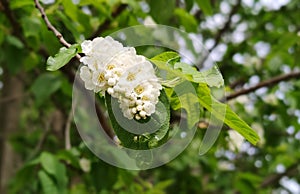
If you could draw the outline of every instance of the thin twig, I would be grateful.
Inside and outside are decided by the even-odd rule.
[[[72,108],[71,108],[69,112],[68,117],[66,122],[65,133],[65,148],[66,150],[70,150],[71,148],[70,132],[72,120],[73,119]],[[76,105],[76,102],[75,103]]]
[[[233,15],[237,12],[239,7],[240,7],[241,1],[242,0],[238,0],[236,4],[232,7],[231,12],[230,12],[227,20],[223,28],[219,30],[214,39],[215,41],[214,45],[209,49],[209,53],[210,52],[219,44],[224,33],[230,28],[231,22]]]
[[[36,7],[39,11],[41,13],[42,17],[46,24],[48,28],[48,30],[52,31],[59,40],[61,43],[62,44],[68,48],[72,45],[71,44],[67,42],[59,31],[52,25],[47,16],[44,9],[39,2],[39,0],[34,0]]]
[[[48,135],[51,131],[51,126],[50,128],[52,121],[53,123],[53,115],[50,119],[46,119],[45,126],[45,130],[39,140],[33,151],[32,151],[30,155],[27,159],[29,161],[33,159],[41,150],[46,140]]]
[[[263,81],[252,87],[235,92],[227,96],[226,99],[229,100],[233,99],[239,96],[253,92],[257,90],[258,89],[265,87],[269,87],[274,85],[282,81],[287,81],[294,78],[299,78],[300,76],[300,72],[293,72],[286,74],[275,77],[268,80]]]
[[[61,44],[68,48],[72,45],[66,41],[61,33],[52,25],[47,16],[44,9],[39,2],[39,0],[34,0],[36,8],[38,9],[41,14],[42,17],[47,26],[48,30],[53,32],[58,39]],[[76,58],[80,59],[82,57],[78,54],[77,53]]]

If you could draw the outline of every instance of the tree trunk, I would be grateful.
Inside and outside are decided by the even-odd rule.
[[[1,140],[0,145],[0,191],[1,194],[6,194],[9,181],[15,173],[21,163],[21,160],[19,156],[14,150],[12,146],[9,141],[10,137],[18,131],[19,125],[19,119],[21,110],[23,90],[24,85],[20,79],[18,79],[18,76],[12,76],[7,72],[5,70],[3,77],[3,87],[1,92],[0,105],[0,136]]]

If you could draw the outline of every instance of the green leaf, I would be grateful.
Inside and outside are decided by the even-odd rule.
[[[40,32],[41,25],[41,21],[38,18],[34,17],[26,17],[21,19],[22,23],[21,21],[23,31],[25,32],[23,32],[26,38],[27,37],[33,36],[38,37]]]
[[[191,82],[200,83],[205,83],[211,87],[220,87],[225,84],[222,76],[217,67],[215,66],[208,70],[200,72],[194,67],[190,65],[185,63],[177,62],[179,58],[178,54],[174,52],[166,52],[161,54],[150,59],[150,61],[154,63],[159,69],[167,71],[169,73],[168,78],[171,78],[178,77]]]
[[[34,7],[34,1],[30,0],[21,0],[23,1],[17,0],[12,0],[8,3],[10,3],[10,8],[13,9],[24,8],[24,6],[30,6]]]
[[[38,176],[41,182],[43,191],[43,194],[59,194],[58,192],[58,188],[56,186],[54,182],[51,178],[51,177],[48,176],[46,172],[41,170],[41,171],[38,172]]]
[[[80,46],[78,44],[74,44],[69,48],[62,47],[59,51],[54,57],[50,56],[47,61],[47,70],[50,71],[55,71],[59,69],[68,63],[77,53],[77,50],[78,52]]]
[[[225,104],[219,102],[212,97],[210,93],[210,89],[204,84],[199,84],[197,91],[200,104],[210,112],[218,119],[222,120],[224,119],[225,124],[226,124],[231,128],[235,130],[239,133],[247,140],[254,145],[256,145],[259,140],[259,137],[255,131],[245,122],[235,113],[231,110],[229,106]],[[224,109],[226,109],[225,118],[223,118],[223,113],[219,111]]]
[[[43,152],[40,157],[41,164],[44,170],[51,175],[53,175],[55,178],[57,182],[57,186],[60,192],[60,193],[64,193],[66,190],[67,184],[67,180],[66,169],[64,165],[59,162],[57,158],[53,155],[47,152]]]
[[[212,13],[212,9],[211,5],[210,0],[196,0],[196,2],[201,9],[204,13],[206,15],[212,15],[213,11]]]
[[[150,14],[157,23],[164,24],[168,24],[170,19],[172,18],[176,5],[176,1],[174,0],[163,0],[159,1],[155,0],[148,0],[148,1],[150,8]]]
[[[80,6],[76,5],[71,1],[73,0],[62,0],[62,4],[64,8],[64,12],[59,16],[62,17],[62,15],[66,16],[63,18],[64,22],[68,29],[72,31],[72,33],[77,41],[80,41],[80,35],[85,32],[88,32],[92,30],[91,26],[90,21],[91,18],[87,14],[83,13],[83,12]],[[70,29],[69,26],[70,25],[74,27],[75,31]],[[65,23],[66,19],[70,21],[67,24],[66,21]]]
[[[41,38],[40,40],[41,26],[42,24],[40,19],[36,17],[25,17],[21,19],[21,23],[22,29],[24,35],[27,39],[27,46],[33,48],[35,52],[36,53],[37,53],[38,47],[36,47],[36,45],[40,45]]]
[[[300,38],[297,34],[293,33],[285,33],[284,35],[280,37],[276,43],[272,45],[272,49],[270,53],[270,54],[267,55],[266,59],[267,61],[271,61],[271,59],[277,57],[281,54],[287,52],[289,48],[293,46],[294,44],[299,43],[300,43]]]
[[[37,53],[32,51],[32,52],[29,53],[24,60],[24,68],[26,72],[27,70],[27,72],[31,70],[36,67],[36,66],[40,64],[40,60],[39,56],[40,57]]]
[[[198,97],[192,84],[191,83],[186,81],[178,85],[173,88],[166,88],[167,92],[169,98],[171,103],[170,103],[173,110],[185,109],[187,113],[188,117],[187,116],[188,127],[191,128],[199,121],[200,115],[200,108],[199,104]]]
[[[194,2],[194,0],[185,0],[186,8],[187,11],[189,11],[193,8]]]
[[[255,174],[248,172],[240,172],[238,177],[239,179],[243,179],[249,181],[249,183],[251,183],[258,184],[262,182],[262,177],[256,174]]]
[[[74,21],[78,21],[78,9],[76,5],[71,1],[73,0],[62,0],[62,6],[63,4],[65,14],[72,20]]]
[[[24,48],[24,44],[20,41],[22,40],[20,40],[14,36],[8,35],[7,35],[6,39],[9,44],[14,46],[19,49],[23,49]]]
[[[187,32],[193,32],[197,31],[198,23],[196,19],[189,13],[187,11],[183,9],[177,8],[174,13],[175,13],[175,14],[178,18],[180,22],[180,24],[184,27]]]
[[[0,33],[0,43],[2,46],[3,41],[4,42],[6,34],[5,35],[4,30],[1,30]],[[1,56],[0,59],[1,61]],[[1,26],[0,25],[0,27],[1,27]]]
[[[80,169],[79,160],[78,161],[79,155],[78,157],[79,153],[76,156],[76,152],[79,152],[74,148],[73,148],[69,150],[62,150],[60,151],[56,154],[58,159],[63,160],[65,161],[73,167]]]
[[[22,49],[24,45],[16,38],[13,37],[12,41],[16,40],[17,41],[13,43],[11,42],[5,47],[1,50],[0,58],[2,58],[0,60],[4,60],[4,63],[2,63],[12,75],[22,71],[23,66],[25,58],[28,54],[26,49]],[[11,36],[7,36],[6,39],[7,42],[8,40],[7,38]],[[13,45],[15,44],[19,44],[20,42],[20,45]],[[16,54],[17,52],[17,56],[16,58]]]
[[[164,190],[174,183],[174,180],[173,179],[169,179],[167,180],[161,181],[156,184],[155,184],[153,189],[156,190],[162,190],[162,191]]]
[[[156,106],[156,111],[148,118],[144,121],[139,121],[133,120],[135,119],[130,120],[124,117],[122,112],[119,106],[118,100],[112,97],[108,94],[106,94],[105,98],[108,111],[114,131],[122,143],[123,146],[128,148],[135,149],[149,149],[153,147],[159,146],[164,140],[167,134],[169,129],[170,111],[170,105],[167,97],[163,89],[159,98],[159,102]],[[143,132],[142,134],[137,134],[133,133],[134,131]],[[154,133],[153,130],[157,130]]]
[[[31,87],[31,89],[30,89],[34,95],[36,99],[38,104],[40,104],[45,101],[48,97],[59,89],[61,85],[61,80],[60,76],[57,75],[52,73],[44,73],[37,78]]]
[[[57,166],[59,165],[59,161],[55,158],[55,156],[47,152],[43,152],[41,155],[40,159],[42,167],[44,168],[46,172],[52,175],[56,175],[57,171]]]
[[[185,63],[177,63],[174,65],[174,69],[181,69],[181,70],[184,74],[191,75],[193,79],[194,82],[199,83],[205,83],[211,87],[220,87],[224,85],[224,81],[222,75],[218,69],[217,66],[215,66],[208,70],[200,72],[198,71],[193,67]]]
[[[88,194],[90,193],[88,189],[87,190],[87,186],[83,183],[79,183],[79,184],[72,185],[72,188],[70,190],[70,194]]]
[[[10,192],[8,193],[19,193],[22,189],[22,192],[27,185],[28,187],[28,180],[29,182],[36,179],[36,173],[32,173],[35,172],[36,167],[40,162],[39,158],[36,159],[32,160],[24,164],[22,167],[17,173],[12,180],[13,185],[14,186],[10,188]]]
[[[225,119],[224,121],[228,126],[232,128],[238,132],[243,136],[250,142],[255,145],[259,139],[258,135],[242,120],[227,106],[219,102],[212,97],[208,86],[212,87],[214,86],[219,87],[224,84],[223,79],[216,66],[211,69],[203,72],[198,72],[195,68],[187,64],[181,63],[174,63],[174,69],[169,66],[165,61],[169,55],[174,58],[175,54],[166,53],[166,56],[162,55],[158,58],[153,58],[157,60],[150,60],[161,69],[165,70],[170,73],[191,82],[200,83],[197,91],[200,104],[214,115],[217,119],[223,119],[223,115],[218,111],[226,109]],[[163,59],[164,61],[159,61],[159,58]],[[214,104],[214,106],[211,105]]]
[[[156,61],[167,62],[167,64],[174,64],[171,62],[176,61],[174,62],[179,62],[180,58],[180,55],[178,53],[171,51],[166,51],[168,52],[164,52],[151,58],[151,60]]]

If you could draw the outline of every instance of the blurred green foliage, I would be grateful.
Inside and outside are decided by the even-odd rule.
[[[232,99],[228,103],[235,112],[260,134],[261,140],[256,148],[245,141],[241,147],[233,149],[231,143],[237,141],[229,136],[230,129],[224,127],[217,142],[209,152],[202,157],[197,154],[206,126],[200,125],[194,139],[187,149],[173,161],[159,168],[143,171],[129,171],[117,168],[103,162],[94,156],[82,142],[74,124],[71,122],[71,149],[65,149],[64,133],[72,101],[72,80],[69,72],[78,69],[78,62],[71,62],[59,72],[46,72],[46,61],[49,56],[54,56],[62,46],[53,33],[48,30],[32,0],[0,0],[0,69],[8,76],[22,76],[26,92],[23,97],[18,132],[8,139],[22,159],[23,165],[11,179],[8,193],[20,193],[24,194],[41,193],[49,194],[62,193],[78,194],[135,193],[251,193],[300,193],[300,178],[299,173],[300,147],[300,81],[296,79],[279,83],[271,87],[265,87],[252,93]],[[154,22],[182,29],[199,38],[208,49],[212,51],[223,75],[228,94],[240,89],[291,71],[299,71],[300,41],[300,1],[290,0],[288,4],[279,6],[281,1],[275,1],[268,5],[259,0],[252,1],[228,0],[217,1],[183,0],[168,0],[164,1],[152,0],[143,1],[123,0],[57,0],[49,4],[42,0],[45,11],[51,22],[62,34],[69,43],[74,44],[98,36],[105,36],[125,27],[142,24],[151,17]],[[140,47],[139,53],[151,56],[159,54]],[[195,55],[193,41],[184,40],[191,53]],[[61,113],[59,119],[51,119],[56,110]],[[57,132],[55,125],[60,119],[63,123]],[[1,74],[0,78],[5,86],[5,77]],[[0,90],[3,97],[4,91]]]

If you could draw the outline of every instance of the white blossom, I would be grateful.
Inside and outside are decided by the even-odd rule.
[[[161,85],[157,83],[155,84],[153,80],[150,81],[148,80],[145,81],[136,85],[134,85],[130,81],[126,87],[126,84],[122,83],[123,85],[126,89],[125,95],[120,98],[119,99],[120,106],[124,114],[125,111],[126,113],[126,117],[129,118],[134,118],[138,120],[141,118],[145,119],[148,115],[149,116],[155,112],[155,105],[157,104],[159,95],[160,95],[160,90],[162,89]]]
[[[229,130],[228,133],[229,134],[228,143],[229,149],[232,151],[237,151],[235,150],[239,151],[242,147],[243,142],[244,144],[244,137],[240,135],[240,134],[233,130]]]
[[[83,66],[82,68],[81,66],[80,72],[80,76],[83,81],[84,81],[85,85],[86,88],[90,90],[93,90],[95,92],[99,92],[100,90],[100,88],[95,85],[92,80],[93,74],[93,73],[87,66]]]
[[[133,47],[123,47],[123,45],[110,37],[106,37],[104,38],[100,37],[93,40],[86,40],[81,44],[82,52],[86,55],[79,60],[85,65],[80,68],[80,76],[84,82],[87,89],[92,90],[97,93],[100,92],[103,94],[106,92],[115,98],[117,98],[124,116],[130,119],[134,118],[137,120],[146,118],[155,112],[155,106],[158,102],[158,98],[162,87],[156,75],[152,65],[144,56],[138,55]]]
[[[118,85],[116,85],[116,89],[120,91],[128,91],[128,88],[131,88],[130,89],[135,87],[144,80],[153,81],[155,82],[157,80],[152,64],[148,61],[145,60],[140,63],[136,64],[136,65],[126,69],[126,70],[120,78]]]
[[[128,69],[120,78],[118,83],[115,87],[117,92],[125,94],[119,100],[121,109],[127,114],[131,113],[130,118],[134,118],[138,120],[141,118],[145,119],[148,115],[149,116],[155,112],[155,105],[157,104],[159,95],[162,88],[156,76],[153,68],[151,63],[147,61],[139,64]]]

